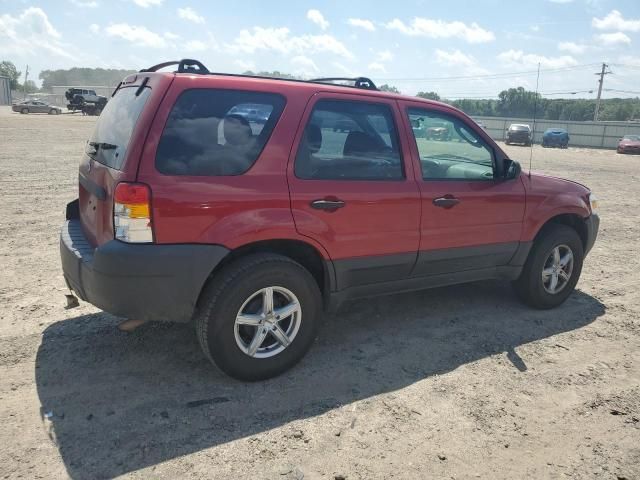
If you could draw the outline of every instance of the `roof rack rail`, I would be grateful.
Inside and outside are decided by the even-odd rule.
[[[179,65],[175,73],[185,73],[207,75],[224,75],[236,77],[242,77],[265,78],[305,83],[323,83],[346,82],[352,82],[354,85],[341,85],[347,87],[371,90],[378,90],[373,81],[367,77],[335,77],[319,78],[308,80],[279,78],[256,75],[234,74],[210,72],[200,61],[192,59],[183,59],[179,61],[169,61],[161,63],[139,71],[139,73],[155,72],[161,69],[174,65]]]
[[[363,89],[372,90],[378,90],[378,89],[372,80],[366,77],[356,77],[352,78],[346,77],[328,77],[326,78],[319,78],[308,80],[311,82],[328,83],[332,83],[338,81],[347,81],[354,82],[354,87]]]
[[[211,72],[200,62],[196,60],[192,59],[183,59],[179,61],[170,61],[161,63],[145,69],[140,70],[140,73],[149,72],[155,72],[163,68],[174,65],[178,65],[177,73],[207,74]]]

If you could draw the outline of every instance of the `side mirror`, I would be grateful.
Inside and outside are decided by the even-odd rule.
[[[519,177],[521,173],[521,166],[517,161],[509,159],[505,159],[503,164],[504,180],[510,180],[515,179]]]

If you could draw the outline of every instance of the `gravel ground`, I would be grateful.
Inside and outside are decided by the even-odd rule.
[[[58,260],[58,233],[66,202],[76,197],[78,158],[95,119],[76,115],[42,116],[13,114],[4,106],[0,110],[0,256],[3,273],[0,282],[0,478],[106,478],[122,475],[132,478],[364,479],[469,478],[640,478],[640,290],[639,157],[618,156],[614,152],[582,149],[556,150],[534,149],[534,169],[585,182],[600,198],[602,223],[598,242],[588,258],[577,290],[563,306],[553,311],[535,311],[518,304],[506,282],[488,282],[355,302],[327,318],[319,340],[299,366],[275,380],[247,385],[221,375],[204,360],[190,325],[146,325],[129,335],[116,329],[119,320],[86,304],[71,310],[63,309],[65,289]],[[528,164],[529,148],[506,147],[513,157]]]

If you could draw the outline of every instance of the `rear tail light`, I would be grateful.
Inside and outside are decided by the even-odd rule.
[[[130,243],[153,243],[153,232],[151,218],[151,192],[148,186],[143,184],[122,182],[117,185],[114,197],[114,228],[115,238],[122,241]]]

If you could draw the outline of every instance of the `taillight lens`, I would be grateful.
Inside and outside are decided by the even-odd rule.
[[[143,184],[123,182],[117,185],[114,196],[114,230],[115,238],[122,241],[130,243],[153,243],[153,232],[151,218],[151,192],[148,186]]]

